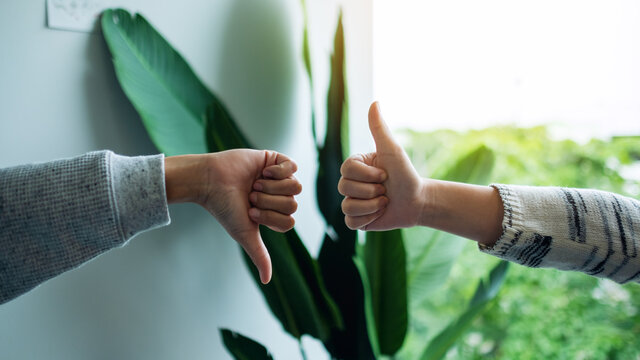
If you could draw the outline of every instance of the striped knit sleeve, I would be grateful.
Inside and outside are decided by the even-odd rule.
[[[504,206],[503,233],[492,247],[480,247],[481,251],[494,255],[503,259],[531,267],[549,267],[565,270],[579,271],[594,276],[608,278],[620,283],[640,282],[640,201],[606,192],[593,190],[550,187],[534,187],[503,185],[491,185],[500,192]]]
[[[164,183],[164,159],[162,155],[139,157],[125,157],[116,155],[109,151],[100,151],[73,158],[44,163],[0,169],[0,303],[10,300],[32,289],[46,280],[76,267],[108,250],[122,245],[133,236],[151,228],[167,224],[169,220]]]

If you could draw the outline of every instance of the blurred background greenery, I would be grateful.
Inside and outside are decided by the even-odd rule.
[[[514,263],[497,298],[474,322],[472,327],[448,353],[446,359],[632,359],[640,358],[640,287],[636,284],[619,285],[611,281],[594,278],[580,273],[562,272],[551,269],[530,269]],[[460,133],[446,130],[425,133],[406,131],[401,134],[405,147],[417,169],[424,176],[436,175],[462,155],[483,144],[494,150],[496,158],[491,180],[496,183],[593,188],[610,191],[636,198],[640,197],[640,136],[616,137],[606,140],[594,139],[584,144],[553,138],[547,128],[542,126],[533,128],[497,127]],[[428,341],[444,327],[465,307],[479,277],[497,263],[497,259],[479,252],[473,242],[456,239],[467,242],[452,269],[445,285],[410,314],[410,333],[398,358],[416,359]],[[410,235],[405,241],[412,242]]]

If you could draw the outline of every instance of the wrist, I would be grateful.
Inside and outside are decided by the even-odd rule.
[[[203,155],[184,155],[180,156],[165,157],[165,184],[168,204],[191,202],[200,203],[204,191],[202,189],[207,180],[202,177],[207,175],[202,166],[203,159]]]
[[[452,233],[476,241],[485,245],[491,246],[501,234],[501,227],[503,215],[503,208],[501,198],[494,188],[487,186],[482,186],[446,181],[427,179],[425,183],[423,213],[421,219],[421,225]]]
[[[442,192],[438,189],[443,185],[441,181],[427,178],[425,179],[421,179],[421,184],[420,197],[421,205],[420,207],[421,211],[418,218],[418,226],[433,227],[437,223],[436,218],[443,216],[443,204],[438,201],[438,194]]]

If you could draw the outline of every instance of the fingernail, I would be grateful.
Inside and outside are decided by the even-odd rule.
[[[271,171],[267,170],[266,169],[263,173],[264,176],[267,177],[273,177],[273,173]]]
[[[257,193],[253,192],[251,193],[250,194],[250,199],[251,203],[257,203],[257,197],[258,197]]]
[[[267,284],[270,282],[270,277],[268,275],[264,274],[261,273],[260,276],[262,284],[266,285]]]
[[[249,216],[254,219],[259,217],[260,213],[260,211],[256,208],[251,208],[249,211]]]
[[[258,191],[262,191],[263,190],[263,186],[260,182],[256,182],[255,184],[254,182],[253,188]]]

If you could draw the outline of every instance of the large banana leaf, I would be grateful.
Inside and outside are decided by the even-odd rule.
[[[354,262],[357,232],[352,232],[352,236],[348,238],[344,236],[338,240],[326,235],[321,248],[318,260],[327,290],[338,306],[340,310],[344,324],[343,328],[332,328],[329,339],[323,343],[333,357],[339,359],[371,359],[375,357],[368,333],[367,320],[365,313],[365,290],[363,286],[363,280]]]
[[[346,227],[341,209],[342,198],[337,191],[337,186],[340,176],[340,167],[345,157],[349,152],[348,135],[348,106],[346,88],[344,36],[342,21],[342,14],[340,14],[334,39],[334,49],[331,59],[331,77],[327,101],[327,124],[324,142],[319,149],[319,166],[316,187],[319,208],[327,223],[327,232],[320,251],[318,261],[327,289],[339,308],[343,318],[343,328],[332,328],[329,339],[323,343],[333,357],[341,359],[372,359],[374,355],[369,339],[365,314],[363,284],[354,262],[357,233]]]
[[[123,9],[105,10],[102,16],[103,33],[111,51],[119,81],[126,94],[139,113],[156,146],[168,155],[187,153],[202,153],[208,151],[218,151],[251,146],[225,107],[202,83],[184,60],[141,15],[132,16]],[[305,333],[325,340],[328,336],[330,328],[342,328],[342,322],[336,306],[327,293],[318,272],[316,263],[309,255],[300,239],[294,231],[282,235],[265,228],[261,232],[272,258],[274,271],[272,284],[261,288],[268,303],[287,331],[298,338]],[[255,273],[254,267],[249,260],[248,267]]]
[[[409,290],[411,307],[415,308],[420,306],[428,297],[436,292],[445,282],[455,261],[460,254],[468,240],[447,233],[423,227],[416,227],[403,230],[407,254],[407,282]]]
[[[273,358],[267,349],[262,345],[253,340],[235,332],[225,329],[220,329],[221,336],[224,344],[228,351],[231,353],[235,360],[273,360]]]
[[[366,326],[369,337],[370,343],[374,358],[378,358],[380,355],[380,346],[377,335],[378,332],[376,326],[373,301],[372,290],[368,275],[367,268],[364,259],[363,250],[362,246],[357,246],[356,256],[354,256],[353,261],[356,267],[359,272],[364,291],[364,307]],[[358,357],[359,359],[364,357]]]
[[[375,334],[371,333],[371,325],[369,329],[369,336],[373,344],[377,343],[380,354],[392,356],[399,350],[404,341],[408,326],[408,307],[406,277],[406,256],[402,234],[400,229],[383,232],[367,232],[362,255],[365,263],[366,275],[360,274],[368,279],[368,292],[365,285],[365,299],[371,299],[365,302],[366,306],[371,306],[371,311],[366,311],[368,324],[374,323]]]
[[[417,227],[403,230],[406,239],[408,271],[407,280],[410,296],[410,302],[412,307],[418,306],[431,294],[444,284],[455,261],[467,241],[453,235],[427,228]],[[435,173],[434,177],[444,180],[464,182],[474,184],[486,184],[490,177],[494,166],[495,156],[492,150],[482,145],[462,157],[450,168],[444,171],[439,175]]]
[[[504,281],[509,265],[507,261],[501,261],[498,265],[493,268],[490,273],[488,279],[481,279],[474,295],[465,311],[430,342],[421,356],[421,360],[438,360],[443,358],[448,351],[468,328],[477,315],[479,315],[496,296]]]
[[[271,282],[265,285],[260,282],[259,274],[245,253],[245,260],[255,280],[259,285],[264,296],[272,311],[287,332],[298,339],[306,333],[323,341],[328,340],[331,329],[339,329],[343,326],[339,311],[324,286],[318,270],[318,265],[311,257],[294,230],[284,234],[278,233],[261,226],[261,235],[272,259],[273,267],[273,274]]]
[[[209,152],[215,152],[239,148],[253,148],[248,141],[222,103],[215,101],[207,107],[205,122],[206,122],[206,131],[205,131],[207,147]]]
[[[117,77],[124,91],[138,112],[152,140],[159,150],[168,155],[206,152],[203,117],[207,107],[219,100],[206,88],[180,54],[139,14],[133,16],[123,9],[108,9],[102,15],[101,19],[103,34],[111,53]]]
[[[304,23],[303,28],[303,59],[306,71],[309,79],[310,89],[311,120],[312,134],[315,146],[318,146],[316,124],[315,101],[315,93],[314,89],[311,56],[309,40],[309,26],[307,6],[305,0],[301,0],[301,6],[303,13],[303,19]]]
[[[334,40],[334,49],[331,59],[331,77],[327,100],[327,127],[324,142],[319,151],[319,165],[316,188],[318,205],[327,223],[337,229],[344,223],[341,210],[342,197],[337,192],[337,185],[340,178],[340,168],[343,161],[349,153],[348,108],[346,86],[344,36],[342,21],[342,14],[340,14]]]
[[[446,170],[441,174],[436,173],[432,177],[444,180],[451,181],[482,185],[486,185],[490,180],[495,161],[495,155],[493,151],[485,145],[481,145],[460,158],[453,167]]]

